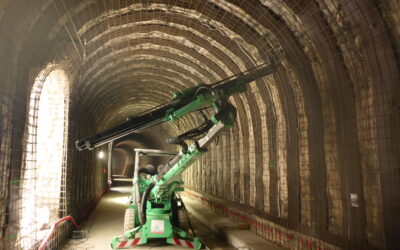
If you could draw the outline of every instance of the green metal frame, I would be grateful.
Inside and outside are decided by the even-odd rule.
[[[179,151],[180,159],[160,178],[156,175],[149,179],[139,179],[140,192],[144,192],[147,187],[153,182],[155,186],[151,189],[150,198],[147,202],[146,207],[146,223],[139,226],[137,213],[135,213],[135,228],[127,232],[122,236],[114,238],[111,245],[115,250],[120,242],[128,240],[141,238],[139,244],[146,244],[149,238],[165,238],[169,244],[174,244],[174,238],[188,239],[188,233],[181,229],[173,226],[172,221],[172,200],[176,192],[183,191],[181,174],[190,166],[202,155],[206,152],[208,143],[204,143],[204,147],[198,145],[200,140],[192,144],[186,152]],[[238,80],[223,82],[210,88],[206,85],[200,85],[183,90],[173,95],[173,100],[189,100],[188,104],[177,109],[168,110],[166,115],[162,120],[172,122],[190,113],[204,109],[213,106],[215,113],[210,119],[216,127],[232,127],[235,121],[236,115],[236,109],[232,105],[228,103],[228,99],[231,95],[245,92],[247,88],[247,84],[254,80],[273,72],[273,67],[266,69],[259,69],[252,73],[245,75]],[[190,240],[196,249],[200,249],[202,245],[197,237]],[[138,208],[134,205],[129,206],[137,212]],[[203,138],[210,139],[208,135]],[[135,189],[132,193],[134,196]]]
[[[196,249],[200,249],[202,245],[199,238],[188,239],[188,233],[180,228],[172,226],[172,206],[171,202],[176,192],[184,190],[181,175],[184,171],[196,161],[199,157],[205,153],[205,149],[199,148],[198,143],[193,143],[185,153],[182,151],[179,152],[180,160],[169,169],[161,179],[157,179],[157,174],[150,179],[146,179],[138,178],[140,192],[144,192],[147,187],[154,181],[155,185],[151,191],[150,195],[151,201],[147,201],[146,208],[146,223],[127,232],[121,237],[115,237],[111,244],[112,248],[116,249],[120,242],[133,239],[140,238],[140,244],[146,244],[149,238],[165,238],[169,244],[173,244],[173,239],[177,237],[191,241]],[[219,112],[211,118],[215,124],[222,121],[225,126],[232,126],[234,122],[236,110],[228,106],[224,113]],[[173,113],[175,114],[184,115],[188,110],[197,109],[205,103],[199,105],[197,100],[204,100],[198,98],[192,103],[192,107],[187,107],[187,109]],[[129,207],[135,210],[135,226],[137,226],[138,217],[137,213],[138,209],[134,204]],[[160,225],[161,229],[157,232],[157,225]],[[215,104],[215,98],[213,104],[220,107],[220,104]],[[132,195],[134,195],[135,190],[132,190]],[[219,107],[214,109],[220,111]]]

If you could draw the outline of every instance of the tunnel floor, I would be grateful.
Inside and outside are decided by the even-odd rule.
[[[123,234],[123,228],[124,212],[127,206],[128,197],[131,190],[130,179],[123,179],[122,178],[114,180],[115,186],[110,189],[99,202],[95,209],[84,224],[84,227],[80,230],[87,230],[87,237],[80,240],[70,239],[62,249],[65,250],[82,250],[91,249],[102,250],[111,249],[110,245],[113,238],[116,236]],[[191,222],[196,233],[207,248],[221,250],[236,249],[216,236],[214,232],[198,220],[194,216],[190,215]],[[146,245],[136,247],[130,249],[188,249],[172,245],[166,244],[164,240],[155,240]]]

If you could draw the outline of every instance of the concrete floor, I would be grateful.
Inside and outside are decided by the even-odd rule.
[[[128,198],[131,189],[129,180],[119,179],[115,181],[116,186],[111,189],[100,201],[95,209],[90,216],[81,230],[87,230],[87,236],[85,239],[75,240],[71,239],[63,248],[65,250],[93,250],[91,249],[102,250],[111,249],[110,245],[113,238],[116,236],[123,234],[123,227],[124,213],[127,206]],[[217,238],[213,232],[206,226],[193,216],[190,216],[193,227],[203,243],[210,249],[221,249],[219,250],[235,249],[224,241]],[[131,249],[188,249],[172,245],[166,244],[164,239],[163,241],[158,240],[146,245],[137,247]]]

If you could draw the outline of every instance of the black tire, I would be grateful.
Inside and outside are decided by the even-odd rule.
[[[129,208],[125,210],[124,225],[124,233],[134,228],[135,224],[135,213],[134,209]]]
[[[177,212],[178,222],[178,227],[186,231],[188,231],[190,227],[190,225],[188,213],[185,208],[179,208]]]

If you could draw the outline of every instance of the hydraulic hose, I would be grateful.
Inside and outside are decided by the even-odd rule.
[[[140,223],[143,225],[146,223],[146,207],[148,198],[152,189],[155,185],[155,183],[153,182],[151,182],[143,194],[142,197],[140,205],[139,214]]]
[[[157,179],[158,181],[162,179],[165,174],[181,159],[181,155],[179,154],[176,155],[176,156],[165,165],[161,168],[159,170],[159,174],[158,172]]]
[[[186,154],[188,149],[188,145],[184,142],[180,136],[176,136],[178,137],[167,138],[166,141],[166,143],[171,144],[179,145],[181,148],[183,153]]]

